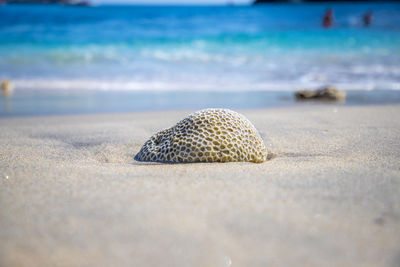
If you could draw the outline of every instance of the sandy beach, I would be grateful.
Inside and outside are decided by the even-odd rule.
[[[400,264],[400,105],[371,106],[312,105],[255,110],[240,110],[258,129],[274,158],[262,164],[247,163],[205,164],[149,164],[136,162],[132,159],[147,139],[155,132],[173,125],[192,111],[148,112],[144,113],[0,118],[0,266],[383,266],[394,267]]]

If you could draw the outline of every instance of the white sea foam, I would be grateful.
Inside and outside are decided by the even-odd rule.
[[[148,81],[148,82],[128,80],[124,80],[72,79],[18,79],[13,81],[17,89],[34,90],[105,90],[128,91],[195,91],[255,91],[291,91],[309,88],[315,88],[325,84],[331,83],[315,80],[305,79],[301,82],[275,81],[259,82],[255,83],[241,82],[209,82],[205,81],[200,83],[199,82],[167,81]],[[400,82],[389,82],[383,81],[379,82],[366,80],[362,83],[344,82],[333,83],[334,85],[343,90],[374,90],[378,89],[396,90],[400,90]]]

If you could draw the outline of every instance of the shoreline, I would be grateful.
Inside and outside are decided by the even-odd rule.
[[[400,201],[399,197],[400,122],[397,115],[400,111],[400,105],[370,106],[321,106],[310,105],[238,111],[248,118],[259,131],[269,151],[275,154],[274,158],[262,164],[243,163],[152,164],[135,162],[133,158],[145,141],[155,132],[173,125],[191,111],[145,112],[118,114],[102,114],[0,118],[0,132],[0,265],[9,266],[89,265],[148,266],[251,266],[397,266],[400,262]]]
[[[103,114],[112,113],[146,112],[155,111],[196,110],[207,108],[258,109],[284,107],[331,105],[346,106],[383,105],[400,104],[400,90],[348,90],[346,100],[342,102],[296,101],[294,97],[294,91],[219,91],[215,92],[209,91],[140,91],[74,90],[26,90],[16,89],[13,96],[0,98],[0,117],[9,117],[55,115]]]

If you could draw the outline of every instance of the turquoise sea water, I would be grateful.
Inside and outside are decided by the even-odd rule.
[[[111,6],[81,7],[50,5],[0,5],[0,78],[6,77],[12,80],[18,90],[43,92],[94,90],[140,92],[201,92],[205,93],[228,92],[243,93],[257,91],[269,91],[280,92],[331,84],[345,90],[400,90],[400,3],[381,3],[370,4],[278,4],[259,6]],[[335,9],[335,26],[327,30],[321,27],[321,17],[328,7]],[[370,28],[363,27],[361,17],[368,10],[374,11],[374,19]]]

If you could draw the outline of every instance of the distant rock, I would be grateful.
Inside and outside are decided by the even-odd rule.
[[[4,97],[8,97],[12,95],[14,89],[12,83],[8,80],[3,80],[0,85],[1,88],[1,92]]]
[[[20,4],[56,4],[69,5],[88,6],[90,5],[90,2],[88,1],[72,0],[4,0],[0,0],[0,3]]]
[[[339,0],[256,0],[252,3],[255,5],[258,4],[277,3],[284,3],[291,2],[295,3],[304,2],[345,2],[347,1]],[[375,0],[353,0],[350,2],[378,2]],[[389,2],[399,2],[400,0],[389,0]]]
[[[338,90],[332,86],[326,86],[319,89],[313,90],[306,90],[296,91],[295,96],[296,100],[301,100],[299,101],[306,100],[329,101],[344,101],[346,97],[346,93],[344,91]]]
[[[252,3],[255,5],[257,4],[272,3],[287,2],[292,2],[294,1],[282,0],[256,0]]]

